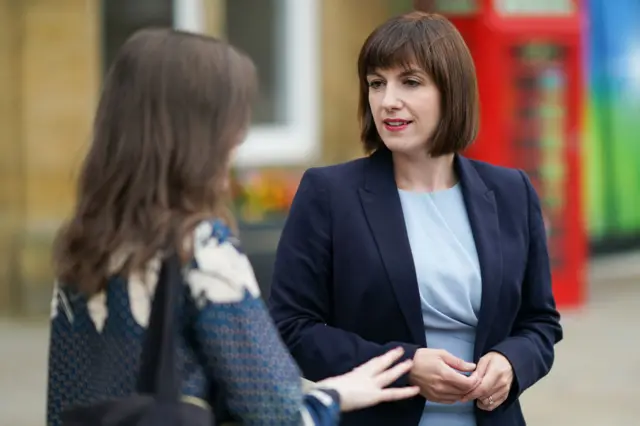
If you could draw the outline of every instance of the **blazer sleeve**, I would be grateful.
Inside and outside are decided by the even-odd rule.
[[[563,337],[559,314],[556,308],[552,287],[550,264],[547,247],[547,240],[539,198],[525,173],[520,171],[527,192],[528,204],[528,226],[529,230],[528,257],[522,289],[521,306],[514,324],[512,335],[491,350],[504,355],[511,363],[514,373],[514,380],[510,394],[504,404],[508,405],[515,401],[524,391],[549,373],[554,361],[554,347]]]
[[[402,346],[405,352],[401,360],[412,359],[419,346],[402,342],[374,343],[366,340],[354,333],[332,326],[332,279],[333,248],[330,193],[323,183],[328,178],[322,175],[323,169],[309,169],[304,174],[295,197],[278,246],[274,269],[270,299],[271,314],[285,343],[307,379],[315,381],[346,373],[359,365],[396,347]],[[405,386],[409,384],[407,374],[397,380],[392,386]]]
[[[234,416],[244,424],[258,425],[329,426],[338,424],[340,415],[339,396],[334,389],[314,389],[304,394],[298,368],[280,339],[261,298],[255,276],[248,259],[241,251],[229,229],[220,221],[201,223],[196,230],[194,240],[194,260],[186,275],[186,280],[192,297],[190,319],[197,349],[210,377],[222,386],[226,405]]]

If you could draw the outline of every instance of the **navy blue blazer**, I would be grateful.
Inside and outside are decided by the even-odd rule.
[[[394,176],[391,155],[385,148],[366,158],[337,165],[309,169],[303,176],[278,246],[270,299],[271,313],[282,337],[306,378],[315,381],[345,373],[366,361],[399,345],[406,349],[406,357],[412,357],[417,349],[426,345],[417,279]],[[475,345],[474,362],[489,351],[499,351],[512,363],[515,377],[509,399],[491,413],[476,409],[478,426],[525,426],[518,396],[549,372],[554,361],[554,344],[562,339],[562,331],[553,295],[546,237],[539,199],[527,176],[522,171],[495,166],[456,155],[455,162],[479,257],[483,290]],[[345,415],[341,424],[349,426],[418,426],[425,402],[421,396],[410,400],[385,404]],[[397,381],[396,386],[409,384],[406,376]]]

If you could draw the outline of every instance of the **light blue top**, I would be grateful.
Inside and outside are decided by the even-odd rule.
[[[472,362],[482,291],[479,261],[460,186],[458,184],[449,189],[430,193],[399,190],[407,230],[418,281],[427,344],[429,348],[443,349],[466,361]],[[427,401],[420,426],[476,426],[473,401],[463,404],[445,405]]]

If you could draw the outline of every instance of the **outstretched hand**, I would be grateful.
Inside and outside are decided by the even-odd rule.
[[[364,408],[382,403],[410,398],[416,396],[421,389],[417,386],[412,386],[397,388],[386,388],[400,377],[410,371],[413,366],[413,360],[407,360],[391,367],[403,354],[405,349],[399,347],[369,361],[361,365],[350,372],[343,375],[327,379],[317,383],[317,387],[332,388],[340,394],[342,411],[350,411]]]

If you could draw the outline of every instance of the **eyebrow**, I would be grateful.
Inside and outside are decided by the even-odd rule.
[[[416,74],[424,74],[423,70],[411,68],[404,71],[399,75],[402,77],[404,77]]]
[[[412,75],[420,74],[424,74],[424,71],[415,68],[411,68],[405,70],[399,74],[399,77],[406,77]],[[375,71],[373,71],[368,73],[367,72],[367,76],[371,76],[384,77]]]

